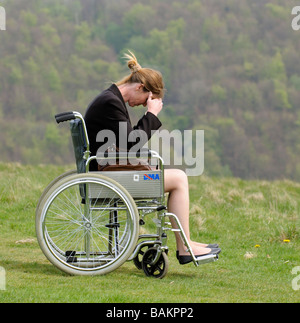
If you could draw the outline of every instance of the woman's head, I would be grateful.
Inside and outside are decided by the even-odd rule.
[[[144,91],[148,92],[152,92],[154,97],[159,98],[163,98],[164,94],[164,85],[162,76],[160,72],[149,68],[142,68],[138,62],[134,54],[129,51],[130,54],[125,54],[125,58],[127,59],[127,64],[130,70],[131,70],[131,74],[127,76],[116,84],[119,86],[124,84],[128,84],[138,83],[143,85]]]

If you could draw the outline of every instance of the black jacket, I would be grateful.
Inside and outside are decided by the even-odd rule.
[[[116,146],[123,150],[126,149],[128,150],[139,142],[141,137],[140,133],[146,134],[146,138],[144,138],[143,143],[144,145],[151,137],[151,131],[156,130],[161,126],[161,123],[155,115],[149,112],[142,117],[138,122],[136,126],[132,127],[128,111],[123,98],[118,88],[114,83],[108,88],[101,93],[92,101],[88,107],[84,118],[86,123],[90,144],[91,156],[95,156],[99,148],[105,144],[105,150],[108,145],[116,144]],[[115,134],[116,142],[108,142],[107,138],[103,141],[97,142],[96,140],[97,134],[102,130],[110,130]],[[90,170],[97,170],[97,162],[90,164]],[[128,135],[135,129],[135,135],[128,142]],[[120,130],[119,126],[120,121],[125,123]],[[143,130],[143,132],[139,132],[139,130]]]

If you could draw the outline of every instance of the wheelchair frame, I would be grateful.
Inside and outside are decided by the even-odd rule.
[[[136,267],[143,270],[146,275],[157,278],[163,278],[167,273],[169,264],[168,260],[167,231],[179,232],[187,250],[191,255],[195,266],[218,260],[218,255],[209,255],[196,258],[191,248],[177,216],[167,211],[164,190],[164,163],[160,155],[153,151],[143,151],[139,153],[115,152],[113,157],[120,160],[134,158],[147,158],[156,161],[157,170],[151,171],[135,171],[89,172],[90,161],[97,159],[105,160],[112,158],[111,152],[101,157],[91,156],[88,135],[84,119],[80,113],[75,111],[62,113],[55,115],[57,123],[67,121],[74,122],[77,118],[79,141],[73,143],[77,167],[77,171],[72,171],[61,175],[50,183],[40,197],[36,212],[36,230],[38,241],[42,250],[49,261],[61,270],[69,274],[84,275],[106,274],[116,269],[126,261],[133,261]],[[157,213],[157,218],[152,220],[156,223],[156,234],[139,234],[139,226],[144,224],[145,217],[152,213]],[[178,228],[172,228],[166,217],[174,219]],[[107,250],[102,250],[107,242]],[[97,218],[93,213],[100,214]],[[69,206],[70,211],[66,210]]]

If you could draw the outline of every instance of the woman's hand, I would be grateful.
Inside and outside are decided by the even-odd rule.
[[[163,107],[163,103],[161,98],[159,99],[157,99],[153,98],[153,93],[151,92],[150,91],[149,96],[147,102],[147,112],[150,112],[156,116],[159,114]]]

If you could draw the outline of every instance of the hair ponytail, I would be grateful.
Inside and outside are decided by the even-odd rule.
[[[142,69],[141,65],[138,62],[134,54],[130,51],[127,51],[131,54],[130,55],[126,53],[124,54],[124,58],[128,59],[127,60],[127,62],[128,68],[133,72],[131,73],[135,73]]]
[[[127,76],[115,84],[119,85],[118,86],[123,84],[130,83],[140,83],[144,85],[145,91],[150,91],[159,98],[163,98],[164,94],[164,85],[162,76],[160,72],[149,68],[142,68],[134,54],[128,50],[129,54],[125,53],[123,58],[127,59],[127,67],[131,70],[131,74]]]

